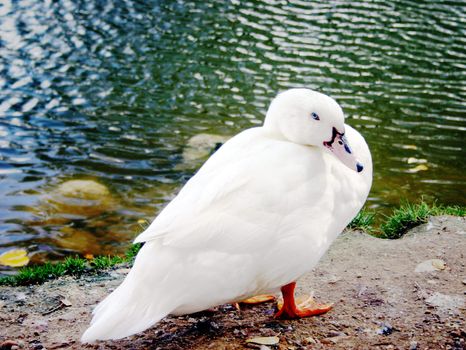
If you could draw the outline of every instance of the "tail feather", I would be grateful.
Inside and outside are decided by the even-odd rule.
[[[147,243],[139,253],[133,268],[120,286],[108,296],[94,309],[92,323],[82,336],[81,342],[91,342],[98,340],[119,339],[145,330],[159,321],[177,307],[178,298],[172,293],[167,294],[167,290],[174,290],[167,285],[170,281],[166,277],[172,259],[160,257],[156,258]]]

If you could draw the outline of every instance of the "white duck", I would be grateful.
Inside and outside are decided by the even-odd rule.
[[[117,339],[143,331],[169,314],[178,315],[197,312],[221,304],[238,301],[258,294],[275,292],[281,288],[284,298],[284,305],[275,317],[293,318],[326,312],[330,307],[312,305],[296,306],[293,296],[296,279],[314,267],[333,241],[363,206],[372,183],[372,164],[370,152],[364,139],[356,130],[345,124],[342,109],[332,98],[309,89],[292,89],[279,94],[271,103],[263,126],[245,130],[228,141],[203,165],[145,231],[136,238],[135,242],[145,242],[136,259],[133,268],[120,286],[96,307],[91,325],[82,336],[83,343],[101,339]]]

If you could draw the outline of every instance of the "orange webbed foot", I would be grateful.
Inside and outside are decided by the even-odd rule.
[[[275,301],[276,297],[273,295],[269,295],[263,294],[265,295],[257,295],[253,297],[243,300],[239,302],[240,304],[255,305],[272,301]]]
[[[263,294],[265,295],[257,295],[253,297],[234,303],[233,305],[239,312],[240,308],[240,305],[255,305],[268,302],[275,301],[276,297],[273,295],[267,295]]]
[[[295,301],[294,295],[294,291],[296,283],[294,282],[281,288],[283,296],[283,301],[277,303],[279,311],[274,315],[274,318],[289,319],[293,319],[311,316],[319,315],[327,312],[332,309],[333,304],[322,304],[318,303],[314,300],[312,296],[299,296]]]

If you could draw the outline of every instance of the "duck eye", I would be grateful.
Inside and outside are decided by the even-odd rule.
[[[311,115],[314,120],[320,120],[320,118],[314,111]]]

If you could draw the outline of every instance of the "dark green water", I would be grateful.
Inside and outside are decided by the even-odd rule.
[[[141,219],[151,220],[163,204],[193,173],[197,164],[184,164],[183,151],[190,137],[202,133],[232,135],[244,129],[261,123],[268,104],[277,92],[290,87],[305,86],[329,94],[341,104],[351,124],[363,134],[371,147],[374,160],[374,184],[367,206],[383,211],[398,205],[401,198],[415,201],[421,197],[447,204],[466,204],[465,187],[466,76],[466,5],[464,1],[366,1],[359,3],[344,1],[192,1],[6,1],[0,5],[0,252],[16,246],[26,247],[37,260],[54,259],[75,252],[96,254],[117,251],[141,230],[137,222]],[[112,204],[99,212],[64,213],[44,198],[63,182],[72,179],[93,179],[107,186],[112,194]]]

